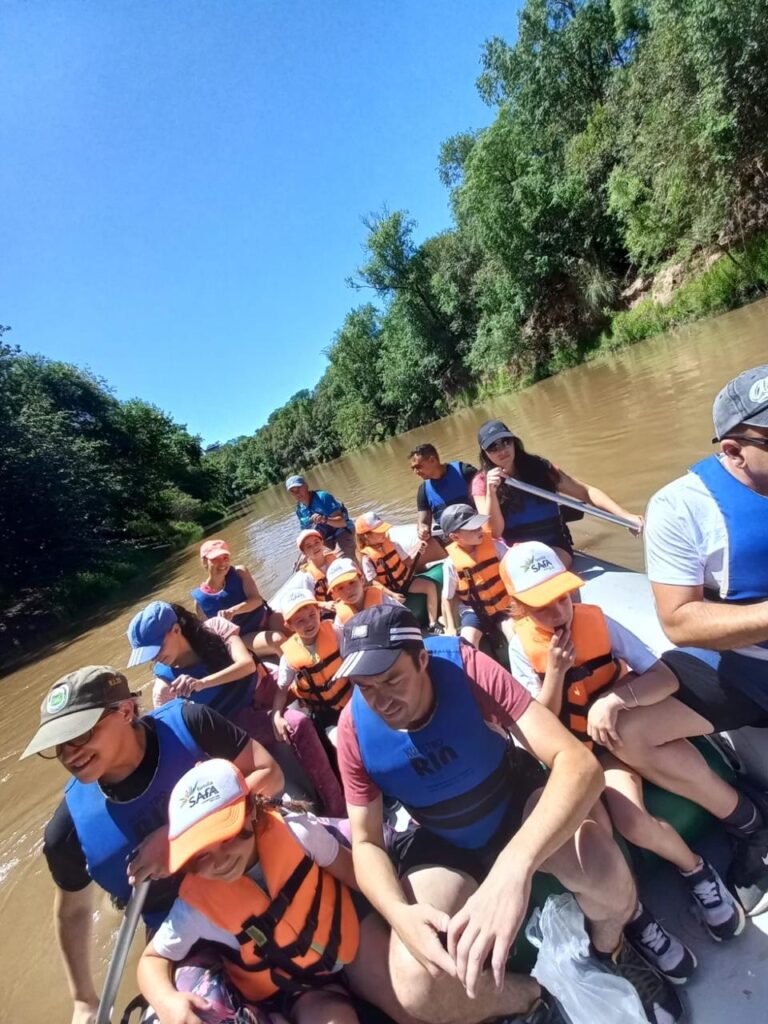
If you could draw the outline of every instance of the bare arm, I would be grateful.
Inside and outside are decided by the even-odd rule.
[[[245,594],[245,600],[237,604],[225,609],[227,618],[249,612],[255,610],[264,604],[264,600],[252,575],[248,569],[244,566],[236,566],[235,569],[242,583]]]
[[[442,611],[447,635],[457,635],[459,627],[458,600],[455,596],[450,599],[443,598],[442,603]]]
[[[679,687],[677,678],[669,667],[657,660],[649,669],[640,674],[628,672],[615,687],[595,700],[588,710],[587,730],[590,738],[612,751],[621,744],[621,721],[623,713],[640,706],[651,706],[674,694]]]
[[[284,778],[282,770],[274,759],[263,746],[257,740],[250,740],[241,751],[233,763],[241,770],[246,779],[250,792],[268,797],[272,797],[282,793],[284,789]]]
[[[177,991],[172,982],[173,962],[158,954],[150,942],[139,960],[137,968],[137,981],[141,992],[158,1015],[160,1024],[202,1024],[202,1018],[195,1013],[195,1009],[203,1010],[209,1007],[208,1000],[194,994]]]
[[[338,854],[334,861],[325,868],[329,873],[350,888],[356,890],[360,890],[356,880],[352,854],[350,850],[340,844]]]
[[[430,510],[419,510],[417,514],[417,529],[418,535],[421,540],[428,540],[431,535],[432,514]]]
[[[768,601],[761,601],[755,604],[741,605],[705,601],[703,585],[680,586],[653,582],[652,586],[658,614],[665,633],[677,646],[695,646],[716,650],[727,650],[768,641]]]
[[[598,488],[574,478],[559,470],[559,478],[557,486],[557,490],[566,495],[591,504],[598,508],[618,516],[638,522],[638,528],[642,528],[643,518],[627,510],[613,499],[605,492]]]
[[[73,1004],[72,1024],[93,1024],[99,1001],[93,978],[91,956],[94,905],[93,884],[89,884],[86,888],[76,892],[68,892],[56,887],[54,899],[54,928]]]
[[[198,681],[196,689],[203,689],[237,681],[255,671],[255,660],[239,635],[233,635],[225,640],[230,656],[233,660],[232,664],[226,668],[206,676]]]
[[[505,475],[497,468],[486,472],[486,495],[475,495],[475,505],[479,513],[490,516],[489,521],[491,533],[494,538],[501,537],[505,528],[504,517],[500,507],[498,496],[498,485]]]

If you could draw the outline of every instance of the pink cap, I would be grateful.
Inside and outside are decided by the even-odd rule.
[[[203,543],[200,549],[200,558],[210,560],[220,557],[230,555],[230,550],[227,542],[222,539],[212,539]]]
[[[303,545],[305,541],[311,537],[316,537],[322,540],[323,539],[322,535],[318,530],[312,529],[305,529],[300,532],[297,538],[296,543],[299,550],[303,552]]]

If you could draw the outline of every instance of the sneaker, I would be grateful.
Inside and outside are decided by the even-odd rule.
[[[748,917],[756,916],[768,910],[768,828],[761,828],[749,837],[737,839],[736,851],[730,870],[729,881],[744,911]]]
[[[712,938],[718,942],[734,938],[743,931],[745,924],[745,916],[744,911],[725,886],[719,875],[711,865],[703,860],[701,868],[689,874],[681,875],[688,887],[698,915]]]
[[[439,636],[445,634],[445,628],[441,622],[435,622],[429,625],[426,631],[426,635],[431,636]]]
[[[653,1024],[676,1024],[684,1018],[684,1012],[682,1003],[670,983],[642,958],[628,941],[623,941],[616,952],[610,955],[597,954],[596,959],[603,969],[630,982],[637,992],[643,1007],[647,1020]]]
[[[625,926],[625,935],[636,951],[653,967],[675,985],[686,984],[697,965],[697,961],[692,951],[685,946],[677,937],[669,933],[653,916],[646,908],[641,906],[639,916]]]
[[[542,989],[542,994],[525,1016],[516,1015],[512,1017],[500,1018],[495,1024],[570,1024],[570,1018],[566,1016],[564,1010],[551,994]]]

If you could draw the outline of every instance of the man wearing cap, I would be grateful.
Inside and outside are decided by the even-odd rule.
[[[124,904],[130,895],[128,860],[133,880],[167,876],[167,802],[172,786],[195,763],[213,756],[231,759],[247,777],[252,791],[270,796],[283,790],[282,772],[263,747],[207,706],[175,700],[146,716],[138,717],[137,695],[130,691],[125,675],[108,666],[89,666],[64,676],[51,688],[42,704],[39,729],[21,756],[36,754],[60,761],[71,775],[64,797],[45,828],[43,851],[55,883],[54,924],[74,1005],[71,1024],[94,1024],[98,1001],[91,968],[91,943],[94,903],[91,881],[95,881],[116,900]],[[174,899],[177,886],[172,879],[151,885],[143,913],[149,925],[159,923]]]
[[[293,475],[286,479],[286,488],[296,502],[296,514],[302,531],[313,528],[319,531],[326,542],[338,547],[346,557],[355,558],[355,550],[354,527],[345,506],[329,493],[321,490],[311,490],[303,476]]]
[[[406,609],[378,607],[361,612],[344,626],[344,661],[339,671],[357,684],[339,722],[338,753],[351,824],[356,875],[361,888],[398,936],[392,974],[399,999],[414,1016],[427,1020],[472,1022],[508,1015],[531,1024],[554,1024],[563,1020],[551,997],[531,977],[504,975],[508,952],[526,914],[533,873],[540,869],[553,874],[576,895],[584,911],[593,949],[607,959],[605,968],[634,982],[643,978],[643,1000],[651,1021],[668,1024],[680,1018],[680,1002],[622,940],[622,929],[636,906],[636,891],[628,867],[610,834],[589,816],[604,786],[603,774],[592,754],[495,662],[467,644],[448,637],[422,639],[413,616]],[[382,829],[382,797],[399,799],[419,825],[397,837],[392,861],[385,850]],[[510,748],[509,732],[526,748]],[[483,970],[489,956],[493,971]],[[538,762],[551,769],[547,778]]]
[[[683,649],[668,652],[662,656],[681,682],[674,696],[651,708],[638,709],[626,716],[621,757],[649,779],[710,809],[739,841],[731,879],[746,912],[753,916],[768,909],[768,825],[764,813],[745,793],[730,792],[712,807],[713,792],[700,754],[684,738],[748,726],[768,726],[768,363],[740,373],[719,392],[713,405],[714,440],[720,450],[695,463],[688,473],[666,485],[651,498],[647,512],[646,563],[661,623],[670,640]]]
[[[434,445],[426,443],[417,446],[410,453],[410,468],[422,480],[417,493],[417,518],[419,539],[426,541],[430,539],[433,520],[440,527],[442,513],[445,508],[456,503],[473,503],[470,494],[470,484],[478,469],[470,464],[456,460],[445,464],[441,462],[438,452]]]

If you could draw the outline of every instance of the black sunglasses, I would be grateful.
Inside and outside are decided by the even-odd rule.
[[[46,760],[55,760],[59,758],[60,752],[64,746],[70,745],[76,748],[84,746],[91,738],[94,732],[101,722],[109,715],[118,710],[117,706],[106,709],[105,711],[91,728],[85,732],[62,743],[56,745],[56,747],[45,751],[38,751],[38,756]]]
[[[514,438],[510,437],[505,437],[493,442],[487,446],[486,451],[494,453],[514,445]]]
[[[755,444],[759,446],[764,446],[768,447],[768,438],[739,435],[728,435],[720,439],[713,439],[712,443],[720,443],[720,441],[730,440],[734,440],[743,444]]]

